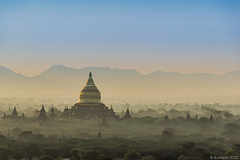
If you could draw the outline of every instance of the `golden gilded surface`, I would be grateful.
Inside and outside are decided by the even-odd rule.
[[[99,90],[97,88],[92,78],[92,74],[90,71],[89,76],[89,78],[87,82],[81,91],[80,94],[79,98],[78,103],[101,103],[101,94]]]

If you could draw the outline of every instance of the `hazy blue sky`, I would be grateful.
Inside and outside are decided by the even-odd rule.
[[[83,1],[77,0],[66,1],[60,0],[20,0],[4,0],[0,2],[0,64],[20,73],[27,75],[35,75],[55,64],[62,64],[69,67],[78,68],[90,66],[103,66],[135,69],[142,73],[148,73],[155,70],[172,71],[187,73],[203,72],[220,74],[234,70],[240,70],[240,1],[236,0],[208,0],[204,1],[158,0],[107,0],[87,0]]]

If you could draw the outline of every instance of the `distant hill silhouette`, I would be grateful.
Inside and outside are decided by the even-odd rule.
[[[27,77],[16,73],[0,65],[0,96],[3,97],[9,96],[13,97],[22,96],[29,96],[34,97],[38,96],[63,97],[77,97],[80,91],[87,81],[88,74],[91,70],[95,82],[102,94],[102,97],[109,97],[122,98],[127,97],[150,98],[157,98],[163,95],[187,94],[202,95],[206,94],[226,95],[240,95],[240,71],[235,71],[227,73],[223,75],[218,75],[202,73],[192,74],[185,74],[174,72],[155,71],[147,75],[143,75],[134,70],[114,69],[106,67],[89,67],[78,69],[69,68],[62,65],[55,65],[38,75],[33,77]]]

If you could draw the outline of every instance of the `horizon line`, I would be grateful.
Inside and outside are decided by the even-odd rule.
[[[238,72],[239,71],[240,73],[240,70],[233,70],[226,72],[222,74],[211,73],[203,72],[186,73],[174,71],[165,71],[158,69],[159,70],[154,70],[149,73],[144,74],[139,71],[135,69],[128,68],[128,69],[121,68],[117,68],[106,66],[88,66],[79,68],[69,67],[65,65],[61,64],[56,64],[52,65],[46,69],[37,74],[31,75],[33,76],[26,75],[22,73],[16,72],[12,69],[8,67],[1,65],[0,66],[1,67],[5,68],[10,71],[16,74],[19,74],[25,77],[26,77],[30,78],[35,77],[42,74],[43,73],[54,67],[61,67],[59,66],[69,69],[79,70],[87,68],[106,68],[111,69],[115,70],[113,69],[126,70],[130,70],[135,71],[139,74],[145,76],[153,73],[156,72],[161,71],[159,72],[172,73],[176,73],[188,75],[197,74],[207,74],[219,76],[224,75],[228,73],[234,72]]]

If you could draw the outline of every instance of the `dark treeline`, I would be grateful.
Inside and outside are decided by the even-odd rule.
[[[58,118],[42,121],[37,118],[39,115],[39,109],[34,109],[34,114],[30,116],[27,114],[23,120],[21,112],[18,119],[11,119],[0,120],[0,160],[62,160],[66,159],[77,160],[109,160],[113,159],[140,160],[206,160],[214,156],[218,157],[225,156],[231,157],[237,159],[240,155],[240,117],[233,105],[228,105],[224,106],[219,104],[205,105],[194,104],[194,108],[187,104],[177,104],[173,105],[167,104],[162,104],[162,107],[158,107],[149,108],[144,110],[132,111],[130,105],[130,117],[123,119],[127,112],[119,113],[120,120],[102,119],[67,119],[61,117],[62,111],[55,108]],[[50,117],[51,108],[45,112]],[[187,106],[192,109],[190,111],[186,110]]]
[[[166,122],[164,118],[160,121],[150,117],[128,119],[124,121],[107,121],[108,127],[106,127],[97,121],[84,121],[80,120],[60,121],[55,121],[47,122],[43,125],[31,125],[31,122],[20,123],[16,122],[7,123],[5,122],[1,123],[2,128],[10,128],[6,131],[2,130],[0,137],[0,160],[14,159],[18,160],[23,159],[56,159],[67,158],[89,160],[94,160],[115,159],[119,158],[126,159],[154,159],[159,160],[166,159],[197,159],[202,160],[209,159],[210,156],[239,156],[240,152],[240,119],[231,120],[223,119],[220,123],[214,122],[214,124],[196,122],[193,117],[190,122],[185,119],[170,119]],[[127,153],[133,154],[133,158],[127,158]]]

